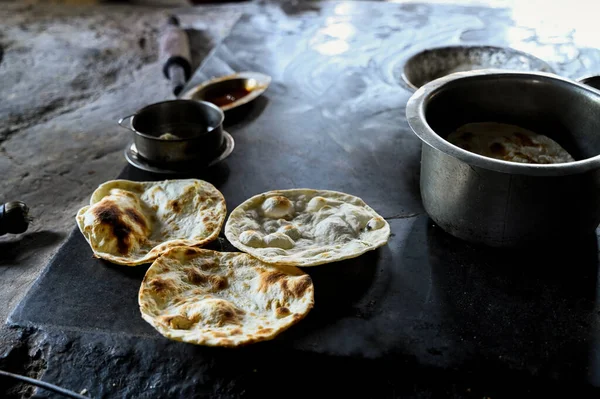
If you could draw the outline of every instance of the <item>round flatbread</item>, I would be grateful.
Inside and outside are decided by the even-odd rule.
[[[225,228],[225,235],[235,247],[267,263],[281,265],[290,265],[308,267],[353,258],[387,243],[390,233],[389,224],[358,197],[334,191],[303,189],[272,191],[252,197],[240,205],[231,213]]]
[[[132,266],[150,262],[170,248],[177,246],[200,246],[216,239],[220,232],[226,216],[226,206],[224,196],[212,185],[204,181],[192,179],[151,182],[136,182],[125,180],[116,180],[107,182],[99,186],[91,196],[90,205],[80,209],[76,217],[78,226],[96,256],[117,264]]]
[[[539,164],[547,164],[573,162],[573,157],[556,142],[548,137],[514,125],[490,122],[483,123],[470,123],[462,126],[448,136],[447,140],[451,143],[468,151],[491,158],[513,162]]]
[[[147,271],[139,292],[139,303],[142,317],[164,336],[171,339],[200,345],[233,347],[271,339],[305,317],[314,305],[314,289],[311,277],[295,267],[277,267],[265,264],[247,254],[234,252],[225,253],[186,247],[177,247],[170,250],[156,260]]]

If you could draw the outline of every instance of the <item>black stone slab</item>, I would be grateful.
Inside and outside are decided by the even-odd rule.
[[[213,182],[224,194],[230,210],[252,195],[266,190],[305,187],[341,190],[361,197],[389,221],[393,232],[389,245],[353,260],[307,270],[316,286],[316,307],[306,319],[275,340],[238,351],[209,349],[165,340],[139,317],[136,293],[147,266],[127,268],[96,259],[76,229],[10,318],[11,324],[41,330],[49,350],[46,380],[74,387],[86,387],[95,396],[119,397],[211,396],[269,395],[260,389],[266,385],[284,386],[284,381],[305,371],[315,377],[302,379],[305,389],[332,373],[328,391],[372,397],[427,390],[452,396],[513,392],[502,381],[509,378],[551,392],[557,385],[577,390],[600,387],[600,307],[598,295],[598,237],[527,253],[496,251],[470,245],[445,235],[423,214],[418,185],[420,145],[405,122],[404,107],[410,94],[399,81],[402,62],[412,53],[428,46],[482,40],[490,44],[506,44],[509,29],[515,30],[508,11],[465,7],[344,2],[265,8],[255,14],[244,16],[230,35],[203,65],[192,81],[248,69],[270,74],[274,81],[264,96],[236,114],[228,114],[227,129],[236,139],[236,149],[226,161],[207,171],[189,171],[191,175]],[[570,45],[552,46],[558,71],[575,74],[577,61],[563,57]],[[120,177],[136,180],[164,179],[127,166]],[[222,238],[210,247],[219,250],[234,250]],[[594,55],[599,61],[598,52],[581,49],[578,56]],[[254,366],[267,371],[254,375]],[[365,386],[361,376],[377,387]],[[289,396],[304,391],[298,386]]]

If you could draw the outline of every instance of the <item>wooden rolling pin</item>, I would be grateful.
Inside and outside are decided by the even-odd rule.
[[[191,74],[191,58],[188,37],[186,33],[180,26],[179,20],[174,16],[170,16],[168,22],[167,26],[159,38],[160,59],[163,64],[163,73],[166,78],[170,80],[173,93],[176,97],[180,93]]]

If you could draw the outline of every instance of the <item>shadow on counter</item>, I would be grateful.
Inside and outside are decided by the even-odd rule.
[[[597,385],[600,363],[590,370],[590,358],[600,358],[600,345],[590,332],[600,329],[596,320],[600,310],[600,304],[597,299],[598,267],[598,246],[596,234],[582,240],[521,250],[494,249],[466,243],[447,234],[429,220],[426,229],[428,252],[434,287],[443,318],[442,331],[466,349],[470,356],[501,363],[507,369],[524,371],[528,374],[581,382],[588,379],[595,380]]]

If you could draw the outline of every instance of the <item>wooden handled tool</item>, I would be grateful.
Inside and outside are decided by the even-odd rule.
[[[170,80],[173,93],[176,97],[180,93],[191,74],[191,60],[188,36],[184,30],[180,28],[179,20],[174,16],[170,16],[168,22],[167,26],[160,37],[159,42],[160,58],[163,63],[163,73],[166,78]]]

